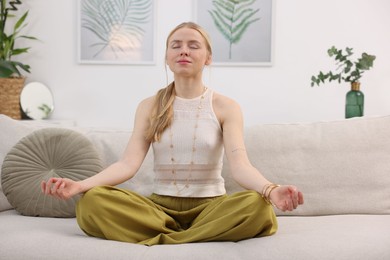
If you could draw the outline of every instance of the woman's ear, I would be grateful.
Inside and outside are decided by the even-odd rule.
[[[209,54],[206,60],[205,65],[210,65],[212,61],[212,55]]]

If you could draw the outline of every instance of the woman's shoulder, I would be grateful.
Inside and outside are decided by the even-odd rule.
[[[238,102],[234,100],[234,99],[219,93],[215,91],[213,91],[213,104],[214,106],[219,108],[224,109],[230,108],[235,109],[240,107]]]
[[[145,98],[139,102],[136,111],[136,117],[139,118],[150,118],[151,113],[152,113],[155,101],[155,96],[151,96],[146,98]]]
[[[141,108],[152,108],[155,102],[156,95],[152,95],[154,96],[150,96],[146,98],[145,98],[139,102],[138,107]]]
[[[216,92],[214,92],[213,95],[213,108],[220,124],[223,125],[228,119],[233,118],[241,117],[241,109],[239,103],[235,101],[235,100],[231,98]]]

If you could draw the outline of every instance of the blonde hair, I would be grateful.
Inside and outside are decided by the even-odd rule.
[[[156,95],[154,103],[150,120],[150,126],[148,130],[146,135],[146,139],[150,142],[156,142],[160,141],[162,133],[171,125],[173,117],[173,102],[176,94],[175,91],[175,85],[173,81],[166,87],[159,90]],[[166,43],[166,51],[168,48],[169,40],[174,33],[178,30],[182,28],[186,28],[193,29],[199,32],[204,39],[206,44],[206,47],[210,56],[212,53],[211,42],[209,37],[206,31],[202,27],[195,23],[191,22],[184,22],[175,27],[170,33],[167,38]]]

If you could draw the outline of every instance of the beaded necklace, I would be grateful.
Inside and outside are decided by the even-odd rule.
[[[192,140],[192,144],[191,159],[189,167],[189,172],[185,181],[185,184],[181,187],[180,188],[177,182],[177,174],[175,155],[173,141],[173,137],[174,135],[172,130],[172,126],[169,127],[170,147],[171,172],[173,179],[173,183],[176,188],[177,192],[177,196],[178,194],[179,196],[184,189],[188,189],[190,187],[189,182],[192,176],[192,172],[194,164],[194,160],[196,149],[197,132],[200,115],[201,111],[203,108],[203,102],[204,100],[207,87],[204,87],[204,89],[202,95],[200,96],[199,103],[197,107],[196,122],[195,120],[193,135]]]

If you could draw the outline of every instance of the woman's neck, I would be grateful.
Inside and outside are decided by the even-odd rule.
[[[175,88],[176,96],[183,98],[189,99],[197,97],[203,94],[205,87],[202,81],[186,80],[179,80],[175,79]]]

